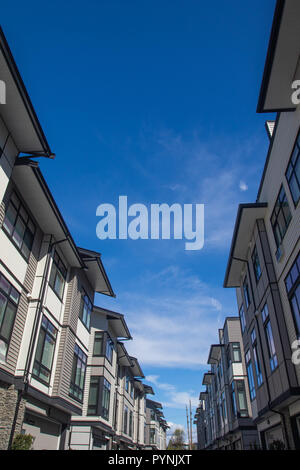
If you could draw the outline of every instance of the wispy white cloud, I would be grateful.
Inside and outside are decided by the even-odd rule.
[[[247,191],[248,189],[248,188],[247,184],[243,181],[241,180],[239,184],[239,187],[241,191]]]

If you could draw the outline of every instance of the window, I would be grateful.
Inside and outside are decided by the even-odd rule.
[[[234,342],[236,343],[232,343],[232,352],[233,362],[241,362],[241,356],[240,343],[238,342]]]
[[[59,256],[57,252],[54,253],[54,254],[52,266],[50,276],[49,284],[56,293],[61,300],[63,296],[64,287],[67,274],[67,270],[64,264]]]
[[[49,320],[44,316],[43,317],[39,335],[38,340],[33,369],[33,376],[46,384],[50,384],[51,372],[52,366],[56,342],[57,334],[57,330]]]
[[[240,318],[241,326],[242,333],[244,333],[246,327],[246,323],[244,309],[243,304],[240,309],[239,314]]]
[[[107,333],[106,342],[106,358],[110,361],[108,362],[112,362],[112,357],[114,348],[114,344],[112,340],[108,334]]]
[[[156,443],[156,435],[155,428],[152,428],[151,426],[150,431],[150,446],[152,443],[152,445]]]
[[[291,214],[284,188],[282,185],[275,204],[271,218],[271,223],[276,244],[278,249],[284,237],[291,219]]]
[[[245,356],[246,365],[248,378],[249,387],[250,395],[251,400],[254,400],[256,396],[256,393],[254,381],[252,364],[250,352],[250,350],[248,350]]]
[[[123,429],[124,434],[127,434],[128,412],[128,408],[125,404],[124,408]]]
[[[129,392],[130,384],[130,378],[127,374],[125,380],[125,388],[126,392],[130,393]]]
[[[99,387],[99,376],[91,376],[90,381],[90,388],[89,392],[88,409],[87,414],[90,416],[99,414],[98,413],[98,407]]]
[[[85,376],[87,357],[79,347],[75,344],[73,363],[71,379],[70,390],[70,395],[74,398],[79,401],[83,401],[83,396]]]
[[[223,420],[224,422],[227,417],[226,405],[225,394],[223,391],[221,395],[221,399],[222,411]]]
[[[258,387],[263,383],[261,367],[258,355],[257,345],[257,341],[255,328],[254,328],[251,333],[251,340],[253,353],[254,361],[255,368],[257,381]]]
[[[237,409],[236,402],[235,389],[234,380],[231,385],[231,399],[232,411],[234,416],[237,416]]]
[[[289,164],[286,171],[286,176],[291,194],[295,205],[296,206],[299,200],[300,196],[300,157],[299,159],[300,151],[300,133],[299,133],[292,153]]]
[[[250,304],[250,301],[249,290],[247,278],[244,279],[243,288],[245,302],[246,308],[247,310]]]
[[[253,267],[255,275],[256,282],[258,282],[261,276],[261,268],[259,259],[257,249],[256,245],[252,254],[252,259]]]
[[[131,410],[129,413],[129,436],[131,436],[132,438],[133,432],[133,414]]]
[[[110,394],[111,384],[104,378],[103,384],[102,403],[102,411],[101,415],[104,419],[108,420],[109,418],[110,398]]]
[[[104,332],[100,331],[96,331],[94,337],[94,341],[93,356],[99,356],[103,355],[103,344]]]
[[[285,284],[293,315],[297,333],[298,337],[300,336],[300,252],[297,258],[294,263],[288,275],[285,280]]]
[[[92,309],[92,304],[88,296],[84,290],[81,300],[81,305],[80,314],[79,316],[83,323],[86,327],[88,330],[90,327],[90,320]]]
[[[154,410],[152,408],[150,411],[150,417],[151,421],[156,421],[156,415]]]
[[[35,231],[35,226],[24,207],[21,203],[18,197],[15,192],[12,195],[7,208],[3,224],[3,228],[6,233],[16,246],[27,261],[28,260],[32,247]]]
[[[239,413],[240,417],[248,417],[248,411],[246,399],[245,387],[244,380],[237,380],[236,383],[238,400],[239,408]]]
[[[130,393],[131,398],[133,399],[134,397],[134,387],[133,382],[131,382]]]
[[[4,276],[0,272],[0,360],[5,361],[13,327],[15,318],[20,295],[19,294]]]
[[[265,333],[268,349],[270,365],[271,371],[272,371],[278,366],[278,362],[275,347],[272,329],[269,317],[269,314],[267,305],[266,303],[262,311],[262,318],[264,326]]]

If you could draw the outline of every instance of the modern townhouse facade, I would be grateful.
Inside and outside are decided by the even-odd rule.
[[[166,450],[166,434],[169,427],[164,417],[161,403],[154,401],[150,399],[146,399],[146,415],[145,438],[145,444],[147,449],[158,450]]]
[[[261,113],[276,112],[276,120],[266,122],[270,143],[256,202],[239,205],[224,283],[224,287],[235,288],[242,330],[244,349],[250,389],[253,418],[257,426],[262,448],[269,449],[274,441],[279,441],[288,449],[300,449],[300,366],[291,359],[299,346],[300,324],[300,166],[300,106],[292,102],[293,82],[300,79],[299,52],[300,28],[300,3],[296,0],[277,1],[257,111]]]
[[[129,356],[124,345],[131,337],[123,315],[94,306],[95,292],[115,297],[99,253],[76,246],[74,241],[38,165],[38,158],[54,158],[37,117],[4,35],[0,28],[0,77],[6,84],[6,104],[0,105],[0,450],[10,449],[16,434],[29,434],[33,436],[33,449],[62,450],[73,448],[105,449],[116,448],[143,448],[145,442],[144,431],[146,416],[144,403],[146,394],[153,390],[141,382],[143,374],[136,358]],[[127,414],[123,411],[127,406]]]
[[[240,322],[238,317],[226,317],[223,329],[219,329],[219,343],[211,345],[207,363],[211,366],[211,370],[204,374],[202,385],[206,385],[206,390],[200,393],[200,402],[195,415],[198,437],[198,448],[206,449],[235,450],[249,450],[258,446],[258,439],[256,427],[252,420],[252,413],[244,353],[242,341]]]

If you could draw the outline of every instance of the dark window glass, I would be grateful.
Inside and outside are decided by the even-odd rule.
[[[269,317],[269,314],[267,305],[266,303],[262,311],[262,317],[264,325],[265,335],[267,343],[269,356],[270,363],[270,367],[272,371],[278,366],[278,362],[276,353],[275,346],[272,329],[271,324]]]
[[[244,333],[246,326],[246,322],[244,309],[243,304],[240,309],[239,315],[240,317],[241,327],[242,333]]]
[[[91,416],[93,415],[97,415],[98,413],[98,407],[99,387],[99,376],[91,376],[90,381],[89,399],[88,402],[88,410],[87,414]]]
[[[234,382],[232,382],[231,387],[231,398],[232,412],[234,416],[237,416],[237,412],[236,399],[235,390],[235,386]]]
[[[271,223],[275,240],[277,247],[279,247],[284,237],[291,219],[292,218],[290,210],[286,196],[285,191],[282,185],[274,207],[271,218]]]
[[[291,194],[295,205],[298,203],[300,196],[300,157],[299,159],[300,151],[300,133],[299,133],[292,153],[289,164],[286,171],[286,176]]]
[[[252,260],[254,272],[255,274],[256,282],[258,282],[261,276],[261,268],[259,259],[257,249],[256,245],[252,254]]]
[[[85,376],[87,357],[81,349],[75,344],[72,372],[70,388],[70,395],[74,398],[79,401],[83,401],[83,396]]]
[[[124,409],[123,426],[123,430],[124,434],[127,434],[128,420],[128,408],[125,404]]]
[[[232,352],[233,362],[241,362],[241,356],[240,343],[238,342],[234,342],[236,343],[232,343]]]
[[[133,414],[131,410],[129,413],[129,436],[131,436],[132,438],[133,432]]]
[[[285,280],[285,284],[293,315],[297,333],[298,336],[300,336],[300,252],[297,258],[291,268]]]
[[[5,361],[13,327],[19,300],[19,294],[16,290],[0,272],[0,360]]]
[[[103,355],[103,343],[104,333],[101,331],[97,331],[95,332],[94,341],[93,356],[99,356]]]
[[[254,381],[252,364],[250,352],[250,350],[248,350],[245,356],[246,364],[248,379],[250,395],[251,400],[252,400],[256,397],[256,393]]]
[[[156,443],[156,432],[155,428],[150,428],[150,444],[153,445]]]
[[[102,401],[102,417],[107,420],[109,419],[110,399],[110,394],[111,384],[104,378],[103,384]]]
[[[35,357],[33,369],[33,375],[38,379],[47,384],[50,382],[51,372],[54,354],[57,335],[57,330],[49,320],[44,316],[43,317],[39,335]]]
[[[112,362],[112,357],[114,348],[114,344],[112,340],[108,334],[107,333],[106,344],[106,358],[110,361],[108,362]]]
[[[263,382],[261,367],[259,358],[258,354],[257,343],[256,332],[254,328],[251,333],[251,340],[253,353],[255,369],[257,381],[258,386],[260,386]]]
[[[52,288],[56,293],[61,300],[63,296],[65,282],[67,274],[67,269],[59,256],[57,252],[54,253],[54,254],[52,266],[51,270],[49,283]]]
[[[79,316],[85,326],[89,329],[90,327],[90,319],[93,306],[88,296],[84,291],[82,295],[81,302],[80,314]]]
[[[24,207],[21,203],[16,193],[13,193],[9,202],[8,205],[3,223],[3,228],[6,233],[13,241],[24,257],[28,260],[32,247],[35,231],[35,226],[32,221]]]
[[[245,301],[246,308],[247,310],[250,304],[249,288],[247,278],[245,278],[243,285],[243,286],[244,297]]]
[[[246,397],[245,389],[245,385],[243,380],[237,380],[236,383],[237,388],[237,392],[239,408],[239,413],[241,417],[248,417],[248,411]]]

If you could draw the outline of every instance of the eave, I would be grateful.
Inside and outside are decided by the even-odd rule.
[[[132,362],[131,370],[133,375],[136,377],[145,378],[145,377],[137,359],[137,358],[130,356],[130,358]]]
[[[205,374],[204,372],[203,378],[202,385],[210,385],[212,382],[212,378],[213,380],[214,373],[210,372],[206,372]]]
[[[270,112],[291,111],[295,110],[295,106],[290,99],[293,91],[291,87],[293,81],[300,78],[299,49],[300,27],[300,4],[299,0],[277,0],[264,70],[257,108],[257,112],[262,113]]]
[[[252,203],[248,204],[240,204],[238,210],[229,256],[223,287],[239,287],[240,285],[241,265],[246,259],[250,241],[256,220],[264,218],[267,207],[267,203]]]
[[[108,296],[115,297],[115,293],[114,293],[109,280],[101,259],[101,254],[97,252],[78,247],[78,250],[83,261],[87,268],[86,270],[86,274],[96,293],[97,292]]]
[[[94,306],[93,309],[93,313],[104,315],[107,317],[108,322],[111,327],[117,338],[122,339],[130,340],[132,337],[129,330],[125,320],[124,315],[104,308],[98,306]]]
[[[218,363],[220,357],[222,344],[213,344],[215,345],[211,345],[210,349],[207,363],[210,364],[214,364]]]

